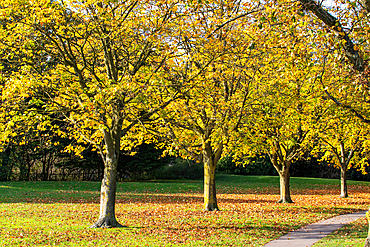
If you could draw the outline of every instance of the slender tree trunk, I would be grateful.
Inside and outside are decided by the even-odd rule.
[[[212,211],[219,210],[217,203],[216,192],[215,176],[216,164],[210,159],[207,160],[204,164],[204,210],[207,211]]]
[[[27,154],[27,170],[26,181],[30,181],[31,168],[33,164],[33,160],[32,162],[29,156],[29,154]]]
[[[42,181],[47,181],[47,172],[46,157],[43,157],[42,160]]]
[[[341,191],[340,198],[346,198],[348,197],[347,182],[347,168],[346,164],[341,164]]]
[[[366,217],[368,221],[369,227],[368,232],[368,236],[365,242],[365,243],[364,247],[370,247],[370,207],[366,214]]]
[[[51,179],[52,168],[53,160],[53,155],[51,154],[49,154],[47,161],[47,180],[50,181]]]
[[[368,236],[365,241],[365,243],[364,247],[370,247],[370,236]]]
[[[280,203],[291,203],[293,202],[290,195],[290,178],[289,165],[287,168],[284,163],[283,169],[281,171],[277,171],[279,172],[280,182],[280,200],[277,202]]]
[[[346,198],[348,197],[347,180],[347,168],[350,162],[350,161],[354,155],[356,148],[352,148],[349,152],[348,155],[346,155],[347,153],[345,149],[345,145],[343,141],[341,139],[340,144],[340,155],[339,160],[341,172],[341,191],[340,198]]]

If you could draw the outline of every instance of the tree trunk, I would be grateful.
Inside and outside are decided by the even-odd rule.
[[[204,141],[203,148],[203,154],[204,176],[204,211],[214,211],[219,210],[217,203],[216,192],[216,186],[215,179],[216,167],[217,163],[220,158],[222,150],[222,144],[219,144],[217,149],[214,153],[210,144],[210,140],[204,139],[209,141]]]
[[[216,168],[216,164],[210,159],[208,159],[208,161],[204,163],[204,210],[207,211],[212,211],[219,210],[218,208],[216,194],[215,173]]]
[[[370,237],[368,236],[365,241],[365,243],[364,247],[370,247]]]
[[[123,226],[116,221],[115,210],[116,189],[117,185],[116,181],[117,175],[117,167],[119,155],[120,148],[121,130],[122,123],[119,120],[111,132],[104,130],[104,138],[106,150],[106,154],[104,158],[104,173],[102,182],[101,186],[100,209],[100,214],[99,218],[97,222],[90,227],[92,228],[102,228],[121,227]]]
[[[45,158],[43,158],[42,165],[42,181],[47,181],[47,176],[48,178],[47,171],[46,162]]]
[[[108,153],[106,159],[104,173],[104,175],[101,186],[100,209],[100,215],[98,221],[91,226],[91,228],[97,228],[101,227],[102,228],[121,227],[123,226],[116,221],[115,210],[116,189],[117,163],[118,159],[117,159],[115,154]]]
[[[368,221],[369,226],[368,235],[367,239],[366,239],[364,247],[370,247],[370,207],[366,214],[366,217]]]
[[[290,179],[289,166],[286,166],[284,165],[281,171],[277,171],[279,172],[280,182],[280,201],[279,199],[278,203],[291,203],[293,202],[290,195]]]
[[[346,198],[348,197],[347,182],[347,168],[346,164],[341,164],[341,191],[340,198]]]
[[[280,178],[280,199],[277,203],[291,203],[293,202],[290,195],[290,173],[289,171],[291,163],[290,161],[282,161],[282,157],[278,158],[278,156],[277,152],[274,152],[269,155],[272,163],[274,167],[278,173]]]

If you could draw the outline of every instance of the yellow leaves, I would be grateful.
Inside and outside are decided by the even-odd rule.
[[[80,146],[78,145],[76,146],[72,144],[71,144],[67,146],[66,146],[64,150],[64,152],[67,152],[72,153],[82,158],[83,158],[82,153],[85,148],[85,147]]]
[[[222,2],[229,7],[220,10],[218,1],[207,4],[193,4],[171,1],[111,1],[107,4],[99,4],[91,0],[82,2],[75,0],[52,3],[48,0],[30,1],[6,1],[12,5],[0,10],[0,15],[9,20],[18,14],[23,17],[22,22],[10,23],[0,31],[1,49],[5,54],[25,59],[7,81],[2,94],[3,99],[9,102],[19,102],[41,91],[49,100],[44,107],[53,112],[63,112],[72,125],[71,136],[82,142],[89,140],[96,143],[102,143],[102,130],[110,130],[118,118],[123,118],[123,129],[135,122],[142,124],[138,119],[141,113],[156,109],[176,91],[181,98],[169,105],[168,111],[161,109],[158,114],[168,116],[181,127],[176,128],[175,133],[179,142],[196,146],[200,144],[199,134],[194,133],[208,132],[213,142],[226,142],[234,133],[227,133],[239,124],[247,136],[253,128],[259,141],[263,142],[268,138],[286,138],[286,144],[292,147],[291,138],[297,131],[297,126],[308,129],[311,110],[318,106],[312,94],[317,92],[317,85],[311,84],[322,70],[320,57],[326,49],[309,47],[316,43],[316,31],[306,32],[312,24],[308,16],[296,15],[296,7],[281,1],[276,7],[273,3],[265,3],[265,9],[242,18],[237,18],[231,22],[227,21],[252,9],[261,3],[257,1],[245,1],[239,9],[234,1]],[[144,140],[144,126],[133,128],[122,141],[121,148],[129,150]],[[14,45],[14,50],[9,51],[1,43]],[[332,77],[333,83],[343,76],[337,71],[338,75]],[[190,148],[199,153],[199,146]],[[40,125],[39,130],[46,130],[46,126]],[[321,38],[327,38],[323,31]],[[32,66],[22,66],[26,62]],[[271,134],[274,128],[279,130]]]

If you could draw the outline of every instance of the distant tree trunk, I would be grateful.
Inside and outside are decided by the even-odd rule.
[[[104,130],[104,137],[106,149],[106,154],[104,158],[104,173],[102,182],[101,186],[100,207],[100,215],[98,221],[91,226],[91,228],[100,228],[123,227],[117,220],[115,214],[115,209],[116,189],[117,185],[116,181],[117,173],[117,167],[120,147],[121,129],[122,124],[118,126],[116,126],[115,131],[109,132],[106,130]]]
[[[356,150],[356,148],[354,148],[350,149],[349,154],[345,149],[344,142],[342,141],[340,141],[340,155],[341,156],[337,155],[338,160],[339,160],[341,172],[341,192],[340,196],[341,198],[345,198],[348,197],[347,180],[347,168],[350,162],[353,157]]]
[[[280,181],[280,200],[277,202],[280,203],[291,203],[293,202],[290,195],[290,177],[289,166],[283,168],[282,171],[278,172],[279,173]]]
[[[279,175],[280,179],[280,198],[278,202],[279,203],[291,203],[293,202],[290,195],[290,174],[289,170],[291,165],[291,161],[287,161],[281,162],[283,161],[278,161],[278,156],[276,152],[274,152],[270,157],[271,160],[273,165],[277,171]]]
[[[25,158],[26,156],[27,172],[26,177],[26,181],[30,181],[31,169],[32,165],[33,167],[34,160],[30,158],[30,154],[27,152],[26,151]]]
[[[23,181],[27,181],[27,173],[28,169],[27,168],[27,164],[22,157],[18,159],[20,160],[20,162],[19,171],[20,169],[19,180]]]
[[[341,192],[340,197],[342,198],[346,198],[348,197],[347,182],[347,168],[346,164],[342,164],[341,167]]]
[[[11,154],[12,152],[11,147],[7,147],[4,152],[4,154],[0,157],[2,160],[2,164],[0,167],[0,181],[9,181],[12,176],[12,170]]]
[[[42,181],[47,181],[48,179],[47,165],[45,160],[43,160],[42,163]]]
[[[210,211],[219,210],[218,208],[216,194],[215,174],[216,166],[212,161],[209,161],[204,163],[204,210],[206,211]]]
[[[216,168],[217,163],[220,158],[221,150],[223,145],[219,145],[219,149],[214,153],[212,152],[212,148],[209,142],[206,142],[204,145],[203,149],[204,149],[203,153],[204,175],[204,210],[207,211],[214,211],[219,210],[217,203],[215,178]]]

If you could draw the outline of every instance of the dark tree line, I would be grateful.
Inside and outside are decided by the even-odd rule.
[[[90,146],[86,145],[84,150],[80,156],[64,151],[66,146],[71,144],[71,140],[47,132],[39,133],[27,132],[26,142],[22,145],[17,144],[24,136],[14,137],[14,141],[9,142],[8,144],[0,154],[0,181],[7,181],[11,180],[16,181],[34,181],[40,180],[44,181],[61,180],[80,180],[97,181],[102,179],[104,166],[100,156]],[[161,173],[159,176],[170,177],[173,175],[163,174],[164,170],[168,170],[175,163],[184,163],[185,170],[189,164],[172,157],[162,157],[163,150],[156,148],[154,144],[143,143],[134,150],[136,154],[132,155],[121,151],[121,158],[117,168],[119,180],[152,178]],[[183,177],[188,178],[182,174],[177,174],[180,175],[171,178]],[[156,171],[167,166],[169,167],[160,172]],[[172,170],[171,173],[177,173]]]

